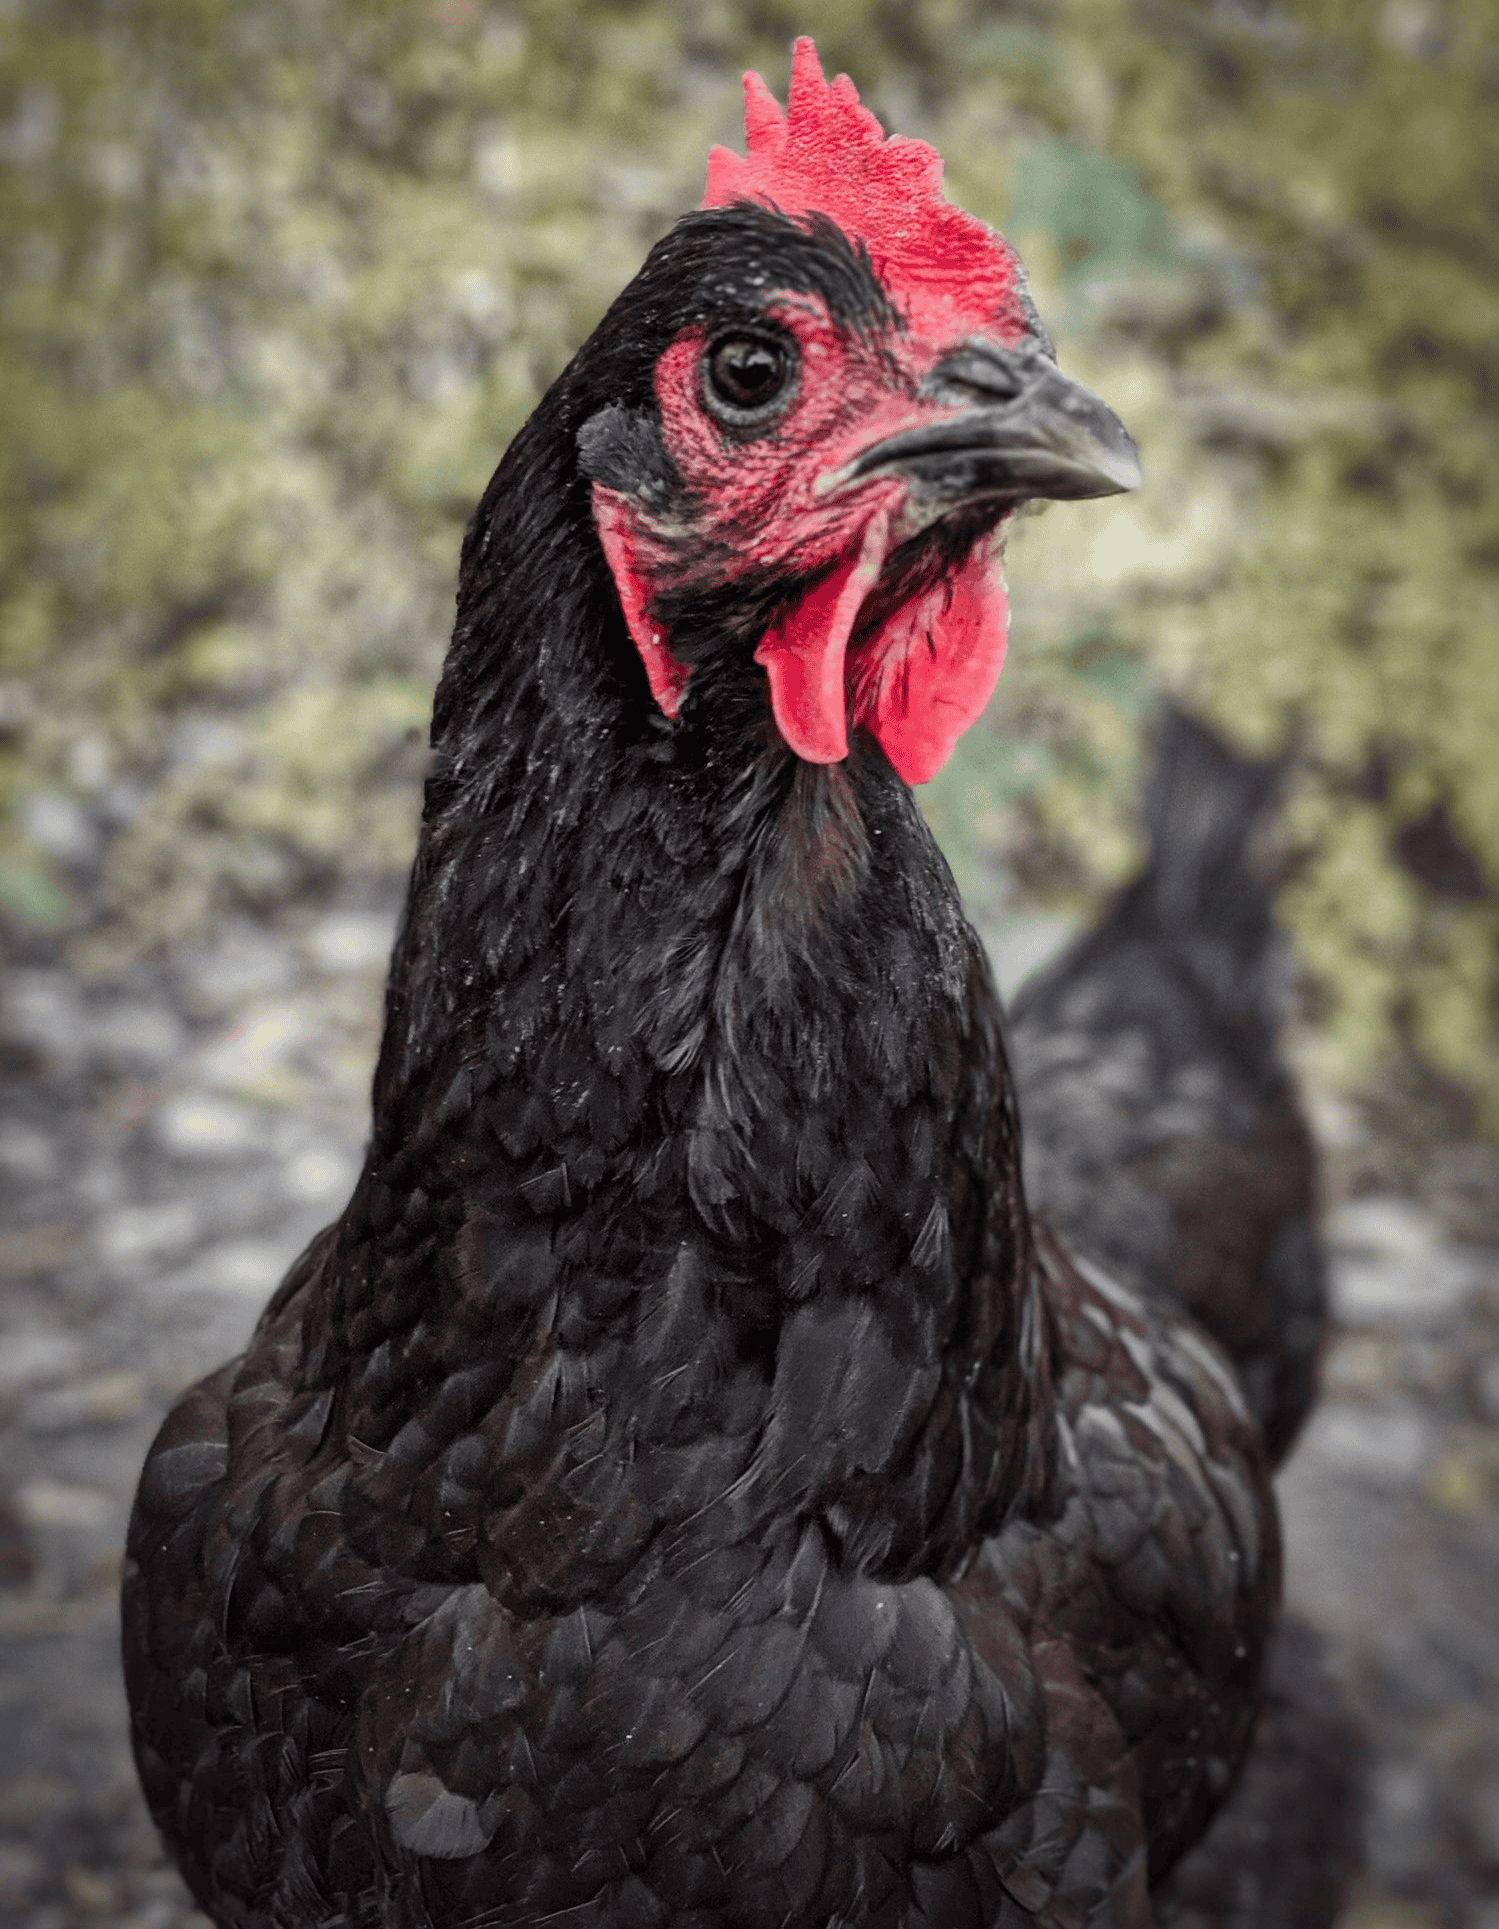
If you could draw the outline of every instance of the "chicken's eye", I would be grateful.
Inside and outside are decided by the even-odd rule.
[[[704,357],[704,399],[711,412],[726,424],[746,427],[776,414],[794,388],[796,371],[794,356],[789,344],[773,335],[734,333],[719,338],[710,345]]]

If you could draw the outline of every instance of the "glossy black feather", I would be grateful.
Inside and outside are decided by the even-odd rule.
[[[126,1664],[141,1777],[160,1828],[204,1908],[222,1925],[673,1925],[673,1929],[1149,1922],[1148,1885],[1202,1829],[1246,1749],[1279,1572],[1263,1444],[1221,1352],[1179,1312],[1164,1276],[1119,1283],[1029,1225],[999,1007],[985,958],[909,791],[862,732],[842,766],[801,765],[776,735],[752,641],[788,582],[683,603],[695,681],[675,727],[652,706],[590,523],[578,433],[609,410],[648,411],[653,360],[686,322],[744,301],[750,273],[818,289],[849,328],[884,323],[868,266],[827,234],[735,209],[692,218],[660,247],[510,448],[465,540],[456,632],[435,708],[435,770],[390,985],[368,1160],[348,1209],[293,1269],[244,1354],[178,1404],[151,1453],[132,1525],[126,1576]],[[608,418],[593,456],[641,458]]]

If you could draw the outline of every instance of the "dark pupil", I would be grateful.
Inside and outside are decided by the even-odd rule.
[[[752,339],[734,339],[722,343],[713,351],[710,362],[710,375],[714,387],[722,399],[738,407],[753,408],[767,403],[779,393],[784,381],[784,356],[775,345]]]

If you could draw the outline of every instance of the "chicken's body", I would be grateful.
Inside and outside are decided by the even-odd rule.
[[[1029,1225],[997,995],[955,889],[896,764],[929,755],[920,695],[871,682],[840,753],[841,696],[795,683],[828,565],[812,557],[802,578],[684,527],[683,443],[664,383],[681,330],[789,288],[777,328],[880,306],[868,261],[782,216],[729,207],[669,236],[510,449],[469,531],[418,862],[392,973],[369,1156],[350,1206],[292,1272],[242,1358],[183,1399],[147,1462],[126,1564],[126,1662],[141,1774],[155,1815],[203,1906],[223,1925],[782,1929],[1148,1924],[1147,1883],[1199,1833],[1243,1757],[1278,1583],[1278,1537],[1263,1445],[1224,1358],[1153,1277],[1122,1287]],[[997,508],[957,506],[938,519],[883,508],[855,539],[875,617],[846,623],[836,650],[898,649],[904,598],[963,613],[959,640],[927,635],[934,661],[979,661],[993,605],[980,571]],[[889,441],[925,477],[953,416]],[[997,384],[1011,364],[964,348],[962,383]],[[631,612],[654,549],[674,542],[677,562]],[[824,337],[802,336],[802,405]]]

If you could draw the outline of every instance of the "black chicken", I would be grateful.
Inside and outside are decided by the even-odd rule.
[[[999,1006],[985,959],[911,795],[988,699],[1005,646],[997,535],[1019,500],[1133,487],[1133,448],[1112,414],[1059,371],[1008,246],[940,198],[937,156],[880,128],[799,42],[787,116],[750,77],[747,160],[715,150],[706,202],[661,243],[511,445],[464,542],[455,637],[437,698],[424,828],[391,977],[369,1156],[349,1207],[292,1269],[243,1356],[183,1397],[150,1453],[128,1544],[125,1650],[138,1762],[152,1810],[202,1906],[222,1925],[597,1925],[597,1929],[1149,1923],[1148,1886],[1202,1830],[1244,1755],[1278,1583],[1277,1527],[1263,1444],[1222,1351],[1177,1306],[1184,1270],[1166,1242],[1119,1282],[1028,1220]],[[1193,1275],[1192,1304],[1213,1313],[1215,1281]],[[1251,1272],[1280,1236],[1257,1226]]]
[[[1285,957],[1272,920],[1270,893],[1254,871],[1248,847],[1278,784],[1279,767],[1238,759],[1201,725],[1174,711],[1164,719],[1145,805],[1150,861],[1103,922],[1021,991],[1012,1008],[1010,1041],[1026,1130],[1024,1168],[1027,1203],[1075,1245],[1141,1292],[1167,1290],[1229,1351],[1274,1463],[1284,1458],[1311,1403],[1325,1318],[1326,1281],[1315,1229],[1315,1153],[1275,1046]]]

